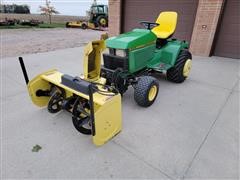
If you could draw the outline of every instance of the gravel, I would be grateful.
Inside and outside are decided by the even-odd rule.
[[[8,29],[0,30],[1,40],[1,58],[8,57],[12,57],[21,55],[26,54],[31,54],[35,53],[51,51],[55,50],[60,49],[70,48],[83,46],[92,40],[98,40],[102,34],[107,32],[92,30],[87,30],[67,28],[42,29],[41,29],[36,28],[32,29]]]

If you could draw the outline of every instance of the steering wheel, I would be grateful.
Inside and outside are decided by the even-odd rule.
[[[140,24],[144,26],[146,29],[150,30],[155,27],[160,25],[160,24],[152,22],[145,21],[141,21]]]

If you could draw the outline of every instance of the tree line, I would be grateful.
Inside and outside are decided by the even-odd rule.
[[[0,13],[11,13],[26,14],[30,14],[30,7],[27,5],[21,5],[11,4],[13,5],[3,4],[5,5],[0,4]]]

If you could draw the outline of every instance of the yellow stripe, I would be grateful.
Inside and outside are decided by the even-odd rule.
[[[138,50],[136,49],[144,48],[145,47],[156,43],[156,41],[155,41],[142,45],[138,46],[134,48],[130,48],[129,51]]]

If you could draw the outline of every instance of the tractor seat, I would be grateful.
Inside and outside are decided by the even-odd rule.
[[[159,16],[156,21],[156,22],[160,25],[153,28],[152,31],[157,37],[157,38],[164,39],[168,39],[175,31],[177,22],[177,18],[178,16],[176,12],[167,11],[165,12],[161,12]]]

